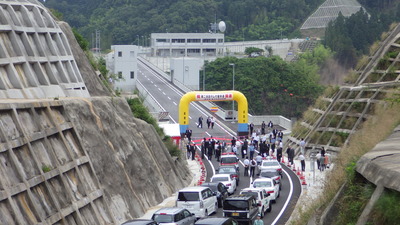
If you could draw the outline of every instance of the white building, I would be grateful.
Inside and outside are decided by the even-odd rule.
[[[194,58],[182,57],[180,58],[171,58],[170,64],[171,74],[171,82],[175,82],[177,81],[183,84],[192,90],[199,90],[199,79],[200,75],[199,74],[203,65],[203,60],[200,58]]]
[[[171,57],[183,57],[216,56],[224,56],[224,34],[220,33],[151,33],[151,52],[152,56]]]
[[[106,63],[107,69],[112,73],[118,75],[119,80],[113,80],[113,88],[122,90],[122,92],[128,92],[132,93],[136,87],[137,73],[137,55],[139,50],[138,46],[134,45],[111,45],[112,53],[107,54]]]

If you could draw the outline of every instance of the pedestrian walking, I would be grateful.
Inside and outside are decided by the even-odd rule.
[[[255,173],[255,169],[257,165],[257,163],[255,159],[251,158],[250,167],[250,176],[253,177],[254,177]]]
[[[261,214],[257,214],[257,218],[254,222],[253,225],[264,225],[263,219],[262,221],[261,218]]]
[[[187,137],[189,142],[191,142],[192,130],[188,128],[187,128],[185,132],[186,137]]]
[[[319,162],[320,160],[320,171],[324,171],[325,169],[325,155],[323,155],[321,154],[320,158]]]
[[[204,127],[203,126],[203,118],[201,115],[198,119],[198,123],[197,127],[200,128]]]
[[[222,146],[220,142],[218,141],[217,141],[216,145],[215,156],[218,163],[220,160],[220,158],[222,150]]]
[[[293,166],[294,163],[293,162],[295,153],[295,149],[292,147],[291,146],[290,153],[290,157],[291,161],[290,161]]]
[[[299,144],[300,148],[301,154],[305,155],[305,147],[306,143],[302,137],[301,140]]]
[[[301,169],[304,173],[305,171],[305,166],[306,166],[305,162],[305,158],[303,154],[301,152],[298,158],[300,160],[301,164]]]
[[[213,117],[211,117],[211,128],[212,130],[215,124],[215,118]]]
[[[254,124],[252,122],[249,127],[250,129],[250,135],[254,134],[253,133],[254,128]]]
[[[250,159],[249,161],[248,156],[246,156],[246,158],[243,162],[245,170],[244,168],[244,176],[248,176],[249,171]]]
[[[208,130],[209,129],[211,124],[211,118],[209,117],[208,116],[206,121],[207,125]]]

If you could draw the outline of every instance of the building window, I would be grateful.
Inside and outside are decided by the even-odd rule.
[[[123,72],[118,72],[118,78],[121,79],[123,78],[122,73]]]
[[[201,41],[201,39],[188,39],[187,42],[190,43],[200,43]]]
[[[203,43],[216,43],[216,39],[203,39]]]
[[[166,43],[170,43],[169,42],[170,39],[156,39],[156,42]]]
[[[133,79],[134,79],[134,71],[131,71],[130,74],[130,78]]]
[[[185,43],[185,39],[172,39],[172,43]]]
[[[133,58],[135,57],[135,52],[134,51],[130,51],[130,57]]]
[[[118,57],[122,57],[122,51],[118,51]]]
[[[223,39],[218,39],[218,43],[223,43],[224,42]]]

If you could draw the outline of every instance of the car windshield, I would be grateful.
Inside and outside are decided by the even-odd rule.
[[[174,222],[173,220],[173,216],[171,215],[160,214],[156,214],[153,216],[153,220],[159,223],[170,223]]]
[[[248,210],[248,202],[246,201],[230,200],[225,200],[224,205],[224,210]]]
[[[227,174],[236,173],[236,169],[233,167],[220,167],[218,171],[218,173],[223,174]]]
[[[246,191],[239,193],[245,195],[250,196],[254,196],[257,200],[258,196],[258,192],[249,192]]]
[[[229,178],[227,177],[213,177],[211,180],[211,182],[218,182],[229,181]]]
[[[214,192],[218,191],[217,186],[218,185],[203,185],[207,187],[208,187]]]
[[[222,157],[221,160],[221,164],[232,163],[237,163],[237,158],[235,157]]]
[[[197,192],[179,192],[178,197],[178,201],[198,201],[199,199],[199,193]]]
[[[259,182],[254,182],[253,185],[254,188],[259,188],[268,187],[272,187],[272,186],[271,182],[267,181],[257,181]]]
[[[260,177],[268,177],[268,178],[272,177],[279,176],[276,171],[261,171],[260,173]]]
[[[266,167],[271,166],[279,166],[279,163],[276,161],[277,162],[273,161],[265,161],[267,162],[263,162],[262,166]]]

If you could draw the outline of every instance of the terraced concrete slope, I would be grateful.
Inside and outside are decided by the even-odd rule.
[[[0,1],[0,224],[119,224],[129,219],[141,216],[147,209],[159,203],[179,189],[189,184],[192,177],[185,161],[172,158],[152,126],[138,119],[134,119],[125,98],[104,96],[108,93],[86,59],[67,24],[55,21],[49,13],[41,4],[34,0]]]
[[[348,143],[350,137],[361,125],[365,120],[373,114],[373,105],[383,101],[388,90],[399,86],[400,72],[400,25],[398,25],[389,32],[387,38],[382,42],[376,51],[352,77],[348,86],[342,86],[332,90],[327,96],[320,97],[310,111],[306,112],[303,119],[298,126],[293,129],[292,137],[289,138],[289,144],[294,145],[298,144],[301,138],[305,139],[311,149],[308,150],[308,154],[316,151],[323,147],[333,153],[339,152],[342,147]]]

